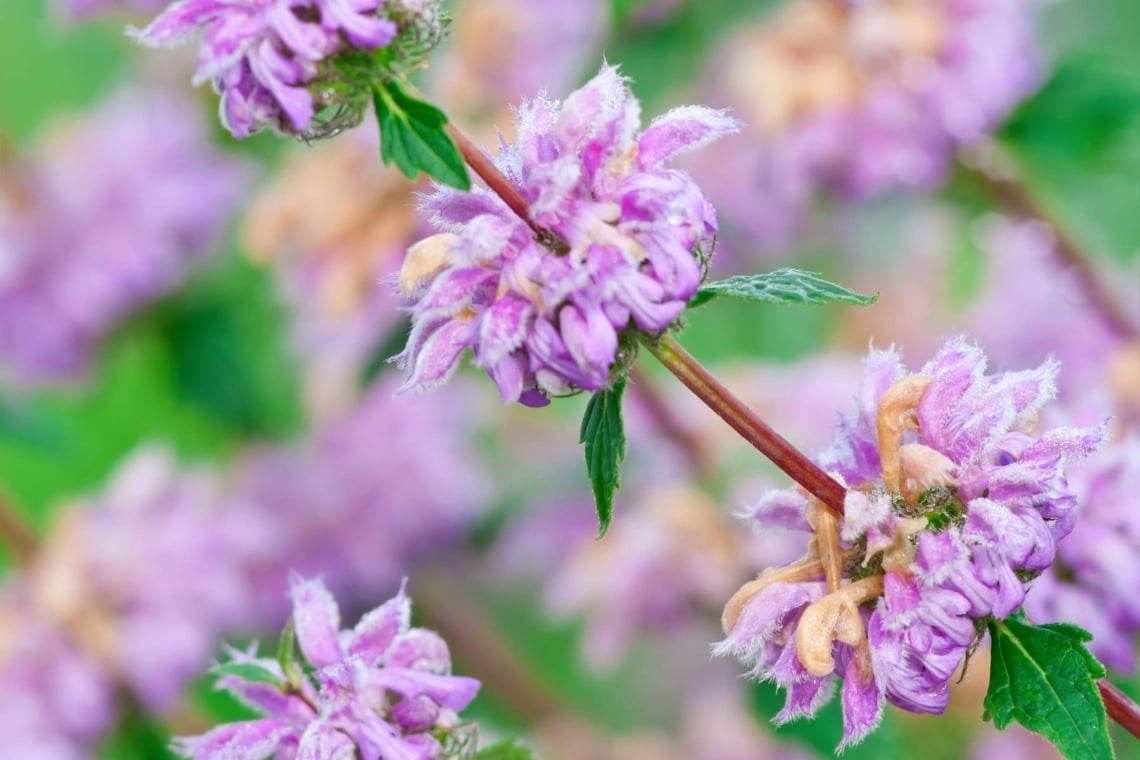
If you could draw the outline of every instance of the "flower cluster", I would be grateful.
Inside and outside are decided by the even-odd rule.
[[[183,756],[197,760],[252,760],[269,756],[309,758],[406,758],[410,760],[433,760],[442,756],[449,743],[465,740],[457,713],[471,702],[481,685],[475,679],[452,675],[448,646],[435,632],[410,626],[411,602],[401,589],[395,597],[363,616],[354,629],[342,631],[337,603],[321,581],[296,578],[292,586],[292,629],[308,670],[301,667],[286,636],[283,641],[289,649],[274,659],[257,658],[255,653],[233,652],[231,662],[221,666],[217,685],[267,716],[260,719],[223,725],[202,735],[177,739],[175,749]]]
[[[441,233],[410,248],[400,278],[401,290],[414,298],[412,335],[400,359],[409,372],[407,389],[427,388],[447,380],[465,349],[472,346],[476,364],[490,372],[505,402],[544,403],[549,395],[606,387],[615,368],[630,358],[634,332],[660,333],[676,320],[701,283],[716,228],[715,211],[688,175],[664,165],[673,156],[736,130],[735,122],[720,112],[688,106],[664,114],[639,133],[640,106],[615,68],[608,66],[562,104],[539,97],[518,109],[517,142],[503,145],[495,163],[529,203],[529,219],[520,219],[500,198],[481,188],[469,193],[441,188],[424,203]]]
[[[36,152],[14,166],[0,181],[0,362],[0,371],[25,384],[74,379],[85,371],[98,342],[126,314],[172,289],[184,276],[191,263],[214,250],[250,177],[246,166],[225,158],[210,146],[205,127],[191,103],[157,92],[121,91],[84,118],[58,129]]]
[[[313,136],[359,122],[371,97],[372,78],[385,74],[384,67],[413,65],[442,37],[442,20],[437,1],[377,0],[179,0],[143,30],[132,29],[130,33],[139,41],[151,46],[173,46],[199,30],[203,35],[194,84],[210,81],[221,97],[220,113],[223,123],[235,137],[245,138],[267,125],[283,133]],[[393,60],[384,62],[374,52],[391,48]]]
[[[1067,461],[1093,452],[1106,434],[1103,428],[1058,428],[1036,435],[1037,413],[1055,394],[1058,365],[1053,361],[1029,371],[987,376],[985,355],[961,338],[954,338],[917,374],[907,374],[894,351],[875,352],[867,359],[857,414],[844,418],[832,445],[819,457],[820,464],[850,487],[842,520],[799,491],[769,493],[754,510],[760,524],[814,532],[808,555],[791,565],[766,571],[739,591],[727,604],[722,621],[728,635],[717,652],[742,656],[758,678],[771,679],[789,691],[780,721],[811,715],[828,700],[841,678],[845,726],[844,746],[859,740],[878,723],[884,700],[909,711],[939,713],[947,707],[950,680],[978,641],[981,620],[1011,616],[1023,603],[1029,582],[1053,563],[1057,542],[1071,531],[1076,515],[1076,497],[1064,480]]]
[[[776,245],[796,231],[815,194],[821,191],[857,199],[890,190],[927,188],[941,181],[957,147],[983,138],[1015,105],[1038,85],[1041,68],[1030,21],[1033,0],[870,0],[861,2],[794,0],[765,23],[742,31],[727,47],[714,83],[727,102],[738,108],[750,128],[745,136],[722,145],[700,172],[725,219]]]

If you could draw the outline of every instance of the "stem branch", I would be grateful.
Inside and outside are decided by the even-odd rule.
[[[1106,679],[1101,679],[1098,683],[1098,687],[1104,700],[1108,716],[1135,737],[1140,738],[1140,707],[1117,687]]]
[[[1011,160],[999,155],[995,158],[1002,164],[991,171],[965,166],[966,171],[980,183],[1010,212],[1021,217],[1036,220],[1048,225],[1053,231],[1057,241],[1052,250],[1061,263],[1073,272],[1090,305],[1101,317],[1109,329],[1122,339],[1140,339],[1140,326],[1128,317],[1102,282],[1076,239],[1017,178]]]
[[[817,498],[836,515],[842,517],[846,492],[844,487],[815,464],[761,419],[740,399],[735,396],[713,376],[672,337],[665,335],[656,342],[646,344],[650,352],[705,404],[781,470]]]

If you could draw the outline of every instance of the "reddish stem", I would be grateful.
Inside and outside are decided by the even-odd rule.
[[[845,488],[815,464],[762,420],[740,399],[734,395],[713,376],[673,338],[666,334],[655,343],[646,343],[650,352],[705,404],[781,470],[815,496],[829,509],[839,517],[843,516]]]
[[[543,235],[544,231],[535,224],[529,215],[529,203],[523,195],[497,167],[487,155],[453,124],[447,123],[446,130],[454,141],[467,163],[492,191],[506,203],[508,207],[532,228],[536,234]]]
[[[1098,683],[1099,690],[1104,700],[1108,716],[1135,737],[1140,738],[1140,707],[1117,687],[1106,679],[1101,679]]]

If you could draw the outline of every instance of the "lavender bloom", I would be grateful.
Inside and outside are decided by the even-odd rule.
[[[99,340],[130,312],[172,289],[183,279],[190,265],[214,249],[249,179],[247,167],[226,159],[210,147],[205,128],[191,103],[156,92],[127,91],[118,93],[85,118],[57,131],[0,183],[0,249],[10,249],[0,263],[0,372],[21,383],[72,380],[86,371]]]
[[[1140,600],[1136,599],[1135,589],[1140,587],[1140,514],[1131,506],[1140,488],[1140,434],[1133,432],[1122,439],[1114,442],[1094,458],[1071,471],[1070,483],[1081,505],[1080,519],[1068,539],[1058,547],[1058,563],[1034,582],[1037,590],[1027,599],[1027,614],[1037,622],[1076,620],[1095,636],[1089,646],[1095,655],[1111,668],[1123,673],[1134,671],[1136,666],[1136,638],[1140,628]]]
[[[318,429],[311,439],[296,447],[264,450],[250,457],[235,474],[234,507],[258,527],[260,539],[246,571],[258,590],[258,601],[270,608],[257,610],[258,619],[268,623],[280,616],[277,600],[283,598],[281,586],[291,568],[303,573],[322,573],[337,595],[355,601],[371,595],[377,587],[396,584],[419,558],[457,546],[465,528],[478,518],[486,504],[487,486],[484,474],[467,441],[475,419],[470,410],[479,406],[461,386],[442,393],[416,398],[394,398],[395,379],[381,378],[354,409]]]
[[[821,191],[858,199],[891,190],[933,187],[942,179],[957,147],[982,139],[1040,80],[1040,58],[1029,22],[1034,0],[869,0],[857,3],[836,3],[829,0],[795,0],[764,25],[743,31],[729,46],[714,84],[752,127],[749,133],[718,146],[698,173],[726,219],[771,245],[781,245],[797,232],[816,195]]]
[[[313,669],[312,675],[284,672],[276,660],[259,658],[253,653],[232,652],[232,662],[258,668],[267,678],[253,680],[236,673],[223,675],[216,684],[267,716],[261,719],[224,725],[202,735],[177,739],[174,748],[183,756],[197,760],[255,760],[272,755],[283,760],[298,758],[405,758],[409,760],[433,760],[444,755],[442,741],[460,729],[457,713],[469,705],[481,685],[474,679],[452,675],[448,645],[434,632],[410,626],[411,602],[402,592],[365,615],[352,630],[342,630],[338,606],[322,581],[296,578],[292,583],[293,625],[302,656]]]
[[[143,30],[131,29],[129,34],[146,45],[165,47],[174,46],[196,32],[203,32],[195,85],[209,80],[221,97],[220,114],[223,123],[236,138],[245,138],[267,125],[283,133],[309,135],[323,108],[346,110],[316,130],[335,129],[359,122],[371,93],[345,77],[346,57],[355,52],[369,53],[392,44],[399,34],[412,29],[437,38],[442,33],[437,2],[415,3],[389,0],[179,0]]]
[[[104,669],[89,656],[83,653],[54,622],[47,618],[30,602],[28,583],[10,578],[0,590],[0,687],[5,695],[4,709],[0,711],[0,739],[7,751],[18,757],[75,760],[90,757],[95,741],[114,724],[116,713],[114,684]]]
[[[1035,370],[987,376],[985,355],[961,338],[954,338],[917,374],[907,374],[894,351],[873,352],[867,359],[856,412],[842,420],[830,447],[818,457],[821,464],[850,487],[841,521],[800,491],[774,492],[760,501],[752,515],[762,525],[810,531],[816,538],[805,557],[787,566],[770,569],[739,590],[726,606],[723,619],[727,637],[716,652],[741,656],[758,678],[773,680],[789,692],[780,721],[814,714],[841,682],[845,723],[844,746],[858,741],[878,723],[884,700],[909,711],[942,713],[949,697],[949,682],[979,638],[977,623],[989,616],[1005,618],[1022,606],[1029,581],[1053,564],[1057,542],[1073,529],[1077,499],[1065,480],[1066,462],[1092,453],[1104,438],[1104,427],[1035,431],[1039,410],[1056,394],[1057,363],[1049,361]]]
[[[715,212],[688,175],[664,166],[671,157],[735,130],[735,122],[720,112],[689,106],[666,113],[639,133],[640,107],[616,69],[605,65],[598,75],[561,104],[539,97],[518,109],[517,142],[503,145],[496,164],[529,202],[529,221],[546,232],[540,238],[497,197],[482,189],[467,193],[441,187],[424,203],[436,227],[445,231],[410,248],[401,276],[401,290],[415,299],[412,334],[400,360],[409,373],[406,389],[426,389],[449,379],[466,347],[473,347],[475,362],[493,377],[505,402],[545,403],[547,395],[605,388],[617,366],[629,360],[635,331],[657,333],[669,328],[699,286],[716,228]]]

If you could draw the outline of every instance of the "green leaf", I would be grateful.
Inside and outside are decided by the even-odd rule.
[[[1115,757],[1108,732],[1106,710],[1095,681],[1105,675],[1105,669],[1083,645],[1093,637],[1086,631],[1070,624],[1058,623],[1033,626],[1020,611],[1004,621],[990,620],[988,624],[992,642],[990,684],[984,703],[987,718],[992,718],[997,728],[1004,729],[1014,720],[1052,742],[1069,760],[1107,760]]]
[[[303,670],[299,661],[297,652],[295,630],[293,620],[291,616],[287,621],[278,642],[277,651],[277,659],[286,680],[291,685],[298,686],[302,683],[304,676]]]
[[[245,661],[243,662],[229,662],[221,664],[212,669],[211,673],[217,677],[228,676],[235,676],[249,682],[282,685],[282,680],[280,676],[259,663]]]
[[[866,296],[821,278],[818,274],[796,269],[786,268],[764,274],[735,276],[722,280],[705,283],[689,303],[689,307],[695,307],[721,296],[729,296],[763,303],[780,304],[815,304],[838,303],[864,306],[872,304],[878,300],[878,296]]]
[[[531,749],[517,744],[515,740],[509,739],[500,741],[481,750],[474,755],[474,760],[533,760],[533,753]]]
[[[621,405],[627,379],[623,377],[610,388],[595,392],[586,409],[580,432],[580,443],[584,443],[587,470],[593,489],[599,520],[599,538],[605,535],[612,517],[614,494],[620,487],[620,466],[626,455],[626,442]]]
[[[244,434],[264,433],[269,427],[259,390],[253,356],[249,352],[233,305],[217,295],[200,300],[188,300],[170,303],[160,316],[159,329],[171,352],[170,369],[174,386],[182,398]]]
[[[444,129],[447,122],[447,116],[436,107],[407,93],[398,81],[392,80],[375,86],[374,101],[381,134],[381,157],[385,164],[394,164],[409,178],[414,180],[421,170],[443,183],[464,190],[470,190],[471,182],[464,160],[455,143]]]
[[[1034,153],[1050,153],[1085,164],[1121,158],[1115,153],[1122,143],[1133,135],[1140,124],[1140,79],[1133,73],[1124,73],[1119,65],[1102,56],[1084,54],[1067,57],[1057,65],[1045,85],[1031,98],[1025,101],[1000,130],[1000,140]]]

